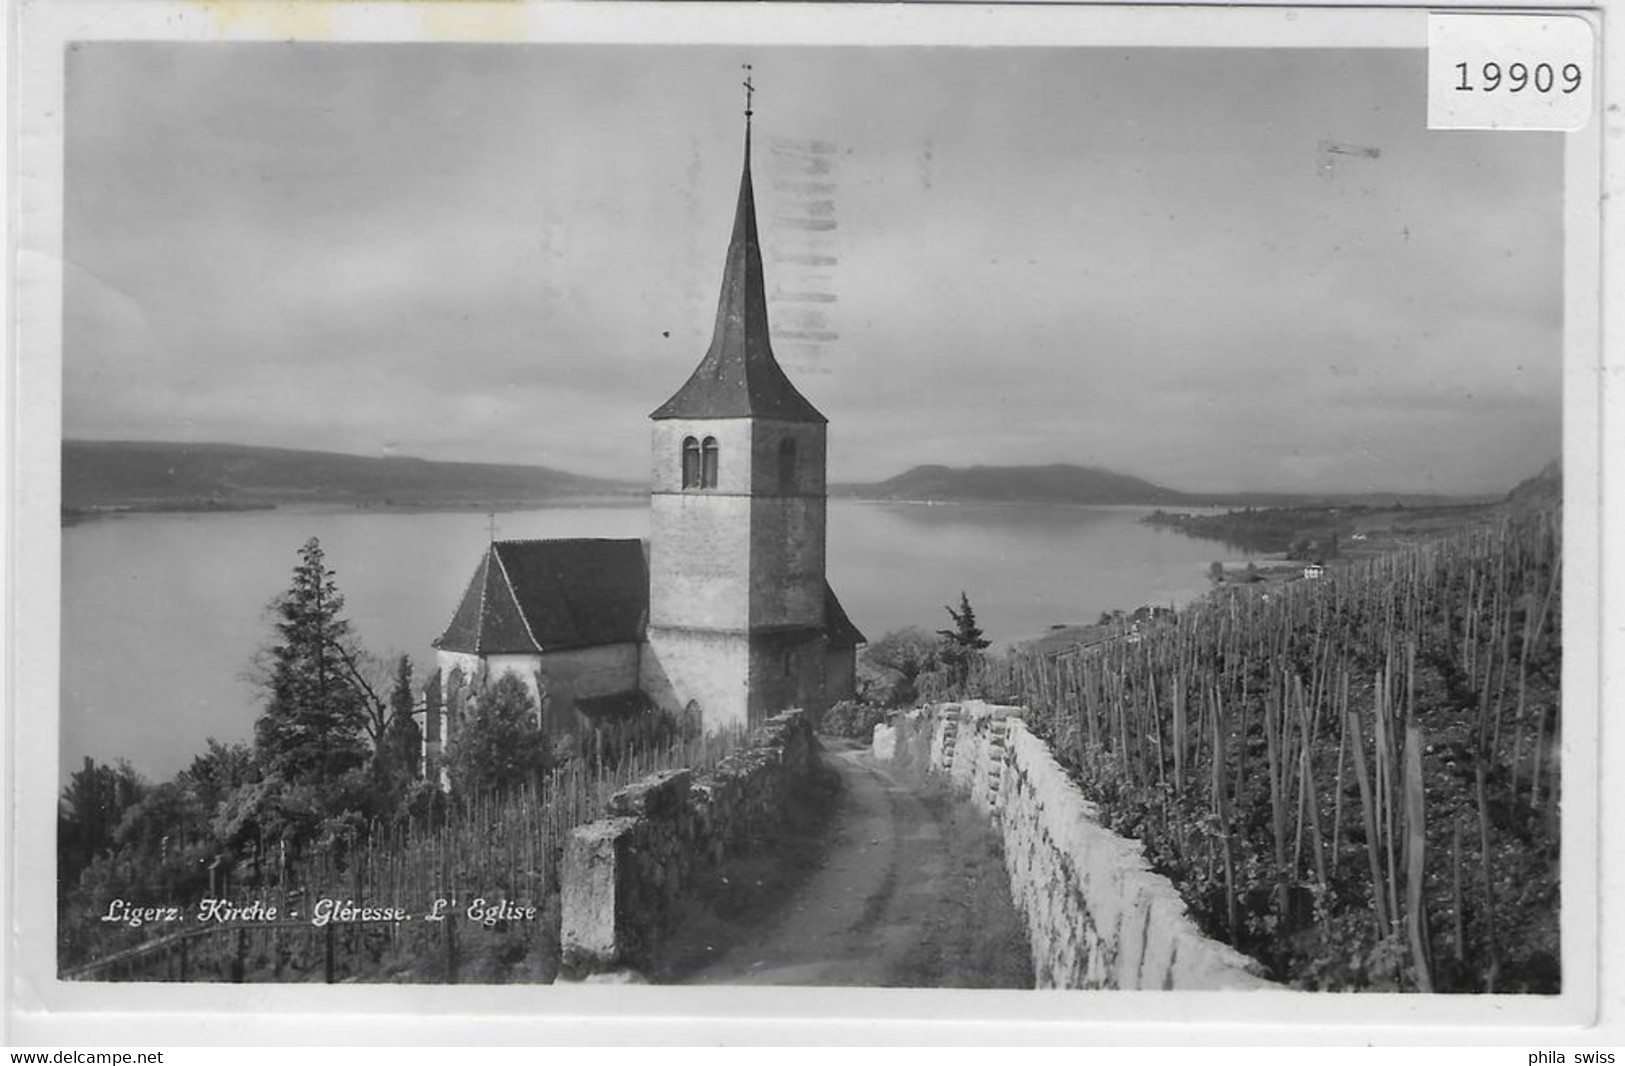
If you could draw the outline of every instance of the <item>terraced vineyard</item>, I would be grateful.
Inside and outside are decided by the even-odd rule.
[[[967,684],[970,693],[1030,707],[1032,726],[1046,736],[1114,829],[1142,840],[1153,863],[1175,880],[1204,928],[1264,962],[1277,978],[1303,988],[1547,993],[1560,990],[1559,900],[1561,511],[1543,509],[1335,570],[1324,579],[1214,599],[1144,631],[1068,655],[1021,654],[986,662]]]

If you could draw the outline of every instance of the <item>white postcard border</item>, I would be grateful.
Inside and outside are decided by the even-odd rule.
[[[945,990],[565,987],[88,985],[55,979],[53,818],[57,781],[60,368],[62,274],[63,44],[70,40],[512,41],[783,44],[1019,44],[1173,47],[1424,47],[1425,8],[1307,6],[1239,9],[1190,7],[721,5],[438,3],[76,1],[23,4],[15,61],[15,353],[11,368],[9,699],[11,825],[8,918],[18,949],[8,961],[8,1021],[25,1042],[149,1039],[169,1043],[388,1042],[469,1043],[606,1038],[600,1025],[636,1039],[765,1040],[938,1035],[960,1040],[1027,1032],[1102,1042],[1274,1042],[1278,1040],[1533,1043],[1555,1027],[1571,1031],[1598,1021],[1599,996],[1620,997],[1612,966],[1597,965],[1599,949],[1620,961],[1620,933],[1599,915],[1601,899],[1619,900],[1622,789],[1598,791],[1598,767],[1625,755],[1618,733],[1607,732],[1598,708],[1621,705],[1621,685],[1603,644],[1618,633],[1601,625],[1601,603],[1625,600],[1625,584],[1603,557],[1603,449],[1618,456],[1625,439],[1602,409],[1623,366],[1603,361],[1599,208],[1602,131],[1595,125],[1567,138],[1565,329],[1565,696],[1563,874],[1565,991],[1560,997],[1023,992],[971,993]],[[1617,110],[1604,116],[1611,136],[1621,130]],[[1618,322],[1618,292],[1607,314]]]

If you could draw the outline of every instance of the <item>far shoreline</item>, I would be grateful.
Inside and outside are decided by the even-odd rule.
[[[503,514],[560,507],[624,508],[647,506],[648,493],[615,495],[564,496],[542,500],[505,500],[429,502],[300,500],[267,502],[172,503],[168,502],[104,504],[60,508],[63,527],[99,520],[139,516],[263,514],[268,512],[333,514],[363,512],[409,515],[434,513]]]

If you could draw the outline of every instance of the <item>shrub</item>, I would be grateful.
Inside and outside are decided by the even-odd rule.
[[[885,720],[887,713],[885,709],[876,705],[847,700],[839,702],[825,712],[820,728],[824,734],[868,741],[872,736],[874,727]]]

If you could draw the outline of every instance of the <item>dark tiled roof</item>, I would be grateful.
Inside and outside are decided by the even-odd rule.
[[[494,542],[481,559],[449,625],[433,645],[443,650],[478,654],[529,653],[642,641],[646,632],[649,582],[644,546],[640,540],[574,539]],[[852,624],[827,581],[825,585],[825,632],[830,647],[847,648],[866,643],[866,637]]]
[[[834,648],[852,648],[867,643],[866,638],[849,619],[833,591],[826,581],[825,590],[824,628],[828,646]]]
[[[495,561],[494,548],[482,557],[449,625],[434,645],[445,650],[476,653],[531,652],[538,650],[511,590]]]
[[[750,135],[747,127],[744,167],[734,225],[727,256],[711,346],[696,369],[676,394],[650,415],[652,419],[758,417],[800,422],[826,422],[824,416],[798,392],[776,360],[771,350],[760,244],[757,227],[750,169]]]
[[[527,653],[640,641],[644,636],[648,598],[648,572],[642,544],[639,540],[572,540],[498,541],[484,554],[449,626],[434,646],[446,650],[481,654]]]

